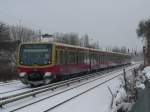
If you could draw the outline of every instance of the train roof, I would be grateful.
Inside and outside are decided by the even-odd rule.
[[[26,43],[21,43],[21,45],[26,44],[54,44],[60,46],[70,47],[75,48],[87,50],[96,51],[97,52],[101,52],[108,53],[121,55],[130,56],[130,55],[126,53],[122,53],[107,51],[97,49],[89,48],[78,46],[61,43],[55,42],[24,42]]]

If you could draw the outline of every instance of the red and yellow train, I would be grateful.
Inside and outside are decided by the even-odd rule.
[[[68,77],[72,77],[81,74],[95,71],[108,68],[125,65],[130,63],[130,55],[119,53],[110,52],[102,51],[94,49],[81,47],[58,43],[24,43],[19,46],[18,60],[18,71],[20,80],[25,84],[29,84],[33,86],[41,84],[47,84],[55,80],[60,80]]]

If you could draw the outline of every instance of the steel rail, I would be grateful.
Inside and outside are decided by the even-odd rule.
[[[13,84],[18,83],[22,83],[18,80],[14,80],[16,81],[3,82],[0,82],[0,86],[10,85]]]
[[[18,96],[14,95],[8,97],[10,98],[6,97],[8,98],[1,98],[0,105],[2,107],[4,105],[18,100],[32,96],[36,96],[34,95],[39,94],[47,91],[56,89],[56,88],[71,84],[72,83],[78,82],[82,80],[84,80],[88,78],[91,78],[89,77],[85,77],[87,78],[83,77],[75,80],[72,80],[64,82],[59,83],[61,84],[56,84],[53,86],[42,89],[35,91],[27,93],[29,92],[26,93],[25,91],[26,94],[25,94],[20,93],[22,94]],[[93,77],[92,75],[91,77]]]
[[[100,79],[104,77],[108,77],[106,76],[110,75],[111,71],[109,74],[105,75],[103,75],[97,78],[90,81],[84,83],[76,86],[62,91],[57,93],[44,98],[34,102],[27,104],[16,109],[9,111],[12,112],[13,112],[21,109],[31,105],[39,102],[47,99],[55,96],[68,91],[79,87],[91,82],[95,82],[93,81]],[[60,105],[61,104],[66,103],[64,102],[62,103],[61,103],[51,108],[50,109],[52,109]],[[110,80],[122,74],[124,74],[122,73],[124,72],[120,73],[116,76],[110,79],[108,80]],[[124,70],[117,70],[119,71],[115,71],[115,73],[122,71]],[[128,70],[128,71],[133,69],[134,68]],[[73,99],[72,97],[70,100]],[[103,81],[102,83],[104,83]],[[49,112],[49,108],[48,110]],[[106,82],[106,81],[105,80],[105,82]],[[79,95],[78,94],[78,96],[79,96]],[[67,99],[67,101],[68,101],[68,100]]]
[[[14,94],[9,96],[1,97],[0,99],[2,100],[7,99],[18,96],[28,93],[32,92],[46,88],[50,87],[60,84],[64,83],[63,84],[66,82],[79,79],[81,78],[85,78],[85,80],[87,76],[91,76],[89,77],[93,76],[91,77],[95,76],[92,72],[92,74],[88,74],[83,76],[77,77],[62,81],[55,83],[53,83],[46,85],[31,89],[32,90],[28,90],[21,93]],[[112,69],[108,70],[107,70],[99,72],[99,73],[103,74],[104,71],[105,73],[110,71],[111,70],[112,71],[115,69]],[[114,68],[117,69],[123,68],[121,67],[119,68]]]
[[[0,93],[0,95],[13,92],[25,89],[28,87],[22,87],[24,88],[20,88],[12,90],[11,90],[4,92]],[[1,98],[0,97],[0,99],[1,99]]]
[[[49,90],[54,90],[56,88],[71,84],[72,83],[78,82],[79,81],[84,80],[91,77],[96,76],[94,72],[93,74],[91,74],[75,78],[74,78],[67,80],[56,83],[54,83],[40,87],[35,88],[31,90],[30,90],[20,93],[9,96],[4,97],[0,98],[0,107],[2,107],[2,105],[12,102],[17,101],[17,100],[25,98],[31,96],[35,96],[37,94],[48,91]],[[98,72],[101,74],[99,74],[100,76],[103,72]],[[109,71],[104,71],[104,72],[108,72]]]
[[[85,91],[78,94],[65,100],[50,108],[42,112],[47,112],[56,108],[70,101],[71,100],[72,100],[90,91],[96,88],[109,81],[123,74],[124,73],[121,73],[116,76],[114,76],[114,77],[107,80],[101,83],[100,83],[97,85],[90,88]]]
[[[1,98],[0,105],[2,107],[4,105],[18,100],[32,96],[36,96],[34,95],[41,93],[51,90],[52,90],[56,88],[71,84],[72,83],[78,82],[79,81],[87,79],[85,78],[87,76],[81,76],[83,77],[79,77],[77,81],[77,79],[72,79],[63,81],[58,83],[54,83],[49,85],[44,86],[44,90],[43,87],[40,87],[36,88],[33,90],[25,92],[10,96],[3,98]],[[94,74],[96,77],[95,73],[93,74],[89,74],[91,75],[87,77],[87,78],[92,77],[93,77]],[[47,87],[49,88],[46,88]],[[35,91],[36,90],[38,91]]]
[[[14,94],[9,96],[3,97],[0,98],[2,100],[10,98],[21,95],[32,92],[43,89],[57,85],[70,81],[79,79],[80,78],[84,78],[87,76],[81,76],[83,77],[78,77],[67,80],[61,81],[59,82],[46,85],[35,88],[34,88],[30,90],[25,91],[25,92]],[[90,75],[88,76],[92,76],[94,75]]]

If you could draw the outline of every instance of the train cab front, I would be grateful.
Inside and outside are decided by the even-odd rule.
[[[52,73],[48,71],[47,72],[40,68],[36,69],[38,71],[33,70],[35,69],[30,68],[18,67],[18,71],[20,71],[19,74],[19,78],[23,84],[27,85],[36,86],[44,84],[46,84],[50,83],[53,79]]]
[[[18,73],[19,77],[22,82],[23,83],[27,85],[35,86],[43,84],[47,84],[51,82],[52,80],[52,74],[50,69],[52,57],[52,44],[22,44],[20,47],[19,51],[18,66]]]

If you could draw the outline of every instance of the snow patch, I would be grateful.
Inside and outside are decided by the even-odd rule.
[[[147,68],[146,66],[142,72],[145,77],[145,78],[149,80],[150,78],[150,66],[147,66]]]
[[[138,88],[145,89],[145,85],[142,83],[136,83],[136,88]]]
[[[114,101],[115,104],[119,104],[120,103],[125,99],[127,98],[127,95],[125,90],[123,89],[125,88],[121,88],[118,93]]]

